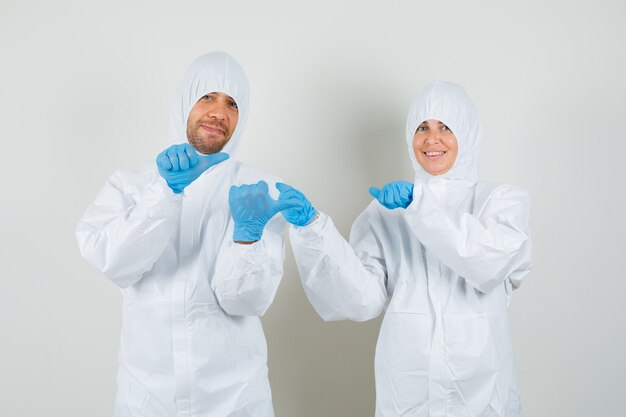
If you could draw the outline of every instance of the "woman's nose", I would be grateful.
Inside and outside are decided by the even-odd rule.
[[[425,142],[430,144],[439,142],[439,136],[437,132],[430,131],[426,136]]]

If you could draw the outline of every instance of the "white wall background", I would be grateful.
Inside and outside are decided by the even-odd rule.
[[[163,148],[169,102],[182,71],[198,54],[219,49],[233,54],[246,69],[252,86],[252,113],[238,157],[246,162],[278,175],[304,191],[318,208],[332,216],[343,235],[369,200],[368,186],[413,177],[404,142],[404,118],[412,97],[430,79],[446,79],[462,84],[477,103],[484,128],[481,165],[482,179],[519,184],[529,190],[533,199],[532,223],[535,268],[514,298],[510,312],[523,405],[527,417],[623,417],[626,388],[626,275],[623,270],[625,225],[626,59],[626,8],[622,1],[328,1],[107,1],[44,1],[2,0],[0,7],[0,125],[2,136],[0,226],[0,416],[110,416],[114,397],[120,311],[120,291],[80,258],[73,234],[77,220],[112,171],[148,163]],[[269,345],[270,374],[277,417],[373,416],[373,354],[379,323],[323,323],[306,302],[289,248],[285,275],[274,305],[263,320]]]

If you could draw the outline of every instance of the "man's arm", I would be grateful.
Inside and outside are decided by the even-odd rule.
[[[273,301],[283,273],[284,251],[284,236],[286,223],[281,216],[275,216],[265,225],[261,239],[250,244],[241,244],[228,239],[220,251],[211,285],[220,305],[225,312],[231,315],[247,315],[262,316],[267,310]]]
[[[125,288],[137,282],[147,274],[166,247],[173,233],[178,227],[182,205],[181,194],[187,186],[209,168],[228,159],[228,155],[222,152],[210,155],[199,155],[191,145],[187,144],[171,145],[157,156],[156,169],[145,169],[141,171],[118,172],[112,175],[93,203],[88,208],[78,225],[76,233],[82,256],[120,287]]]
[[[180,194],[174,194],[163,179],[153,170],[147,169],[143,171],[117,172],[110,177],[92,204],[87,208],[76,229],[76,236],[82,256],[121,288],[127,287],[137,282],[148,273],[167,245],[178,224],[182,204]]]

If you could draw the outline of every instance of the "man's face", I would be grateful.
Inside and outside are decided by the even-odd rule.
[[[425,171],[434,176],[443,174],[449,171],[453,165],[457,157],[458,151],[458,145],[457,140],[452,131],[444,124],[441,121],[430,119],[423,122],[418,126],[414,135],[412,145],[417,161]]]
[[[213,154],[221,151],[231,137],[237,125],[239,113],[237,105],[233,98],[223,93],[217,92],[213,92],[207,94],[200,98],[192,108],[188,116],[186,133],[189,143],[201,153],[206,154]]]

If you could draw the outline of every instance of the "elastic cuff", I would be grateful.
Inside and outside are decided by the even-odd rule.
[[[299,226],[291,225],[293,231],[294,231],[300,235],[305,235],[311,233],[316,234],[322,231],[326,225],[330,218],[325,214],[321,212],[317,211],[316,214],[317,217],[308,224],[304,226]]]
[[[240,244],[235,241],[229,242],[232,249],[241,254],[244,254],[249,257],[254,256],[261,255],[266,256],[266,247],[265,240],[262,238],[250,244]]]

